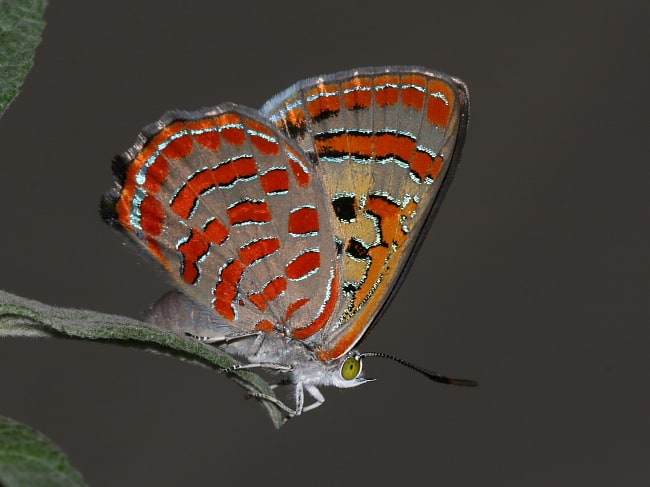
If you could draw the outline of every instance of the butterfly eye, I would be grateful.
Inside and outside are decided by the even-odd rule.
[[[343,364],[341,368],[341,376],[346,380],[352,380],[356,378],[360,374],[361,370],[361,361],[358,357],[351,356],[346,359]]]

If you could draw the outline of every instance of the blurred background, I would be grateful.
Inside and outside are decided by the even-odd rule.
[[[367,372],[379,381],[353,390],[325,389],[326,405],[275,431],[261,407],[226,377],[178,360],[113,345],[55,340],[0,340],[0,413],[35,427],[59,444],[92,486],[159,485],[357,484],[546,486],[551,485],[643,485],[650,480],[646,461],[650,456],[649,256],[648,67],[648,2],[458,2],[372,1],[285,2],[141,1],[86,2],[70,0],[49,5],[44,38],[22,92],[0,121],[0,206],[2,210],[0,289],[54,305],[136,316],[170,287],[160,272],[142,261],[98,216],[98,197],[112,185],[111,158],[131,145],[139,130],[171,108],[195,109],[228,101],[255,107],[294,82],[312,76],[367,65],[417,64],[449,73],[466,80],[471,92],[471,121],[460,169],[412,270],[395,301],[363,345],[363,350],[388,352],[451,375],[480,380],[479,389],[446,388],[384,361],[367,362]]]

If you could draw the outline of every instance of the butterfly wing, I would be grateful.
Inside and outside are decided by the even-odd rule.
[[[320,173],[329,196],[333,229],[343,251],[341,285],[345,304],[337,320],[332,320],[323,331],[320,356],[324,360],[338,358],[359,342],[379,316],[397,289],[451,180],[459,158],[468,118],[469,105],[467,88],[462,81],[437,72],[415,67],[388,67],[359,69],[310,79],[300,82],[269,100],[261,110],[280,130],[295,141],[315,164],[314,169]]]
[[[241,331],[261,330],[305,339],[318,332],[335,313],[339,292],[338,259],[328,211],[329,198],[299,148],[286,141],[279,131],[256,111],[232,104],[223,105],[197,112],[171,112],[143,131],[135,145],[114,162],[114,171],[118,180],[116,188],[105,196],[103,206],[104,217],[127,234],[165,267],[178,283],[179,288],[196,302],[210,308],[222,321]]]

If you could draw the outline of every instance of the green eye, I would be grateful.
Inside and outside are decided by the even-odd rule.
[[[341,376],[346,380],[352,380],[356,378],[360,374],[361,370],[361,362],[358,358],[351,356],[346,359],[343,364],[341,368]]]

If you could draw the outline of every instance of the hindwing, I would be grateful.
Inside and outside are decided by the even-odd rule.
[[[114,168],[119,182],[117,188],[104,198],[104,215],[140,244],[164,266],[175,279],[181,289],[198,303],[208,307],[225,322],[242,331],[261,330],[306,339],[317,333],[335,315],[340,292],[337,254],[329,212],[330,203],[321,181],[302,152],[256,111],[230,103],[197,112],[170,112],[157,123],[145,129],[134,146],[115,161]]]

